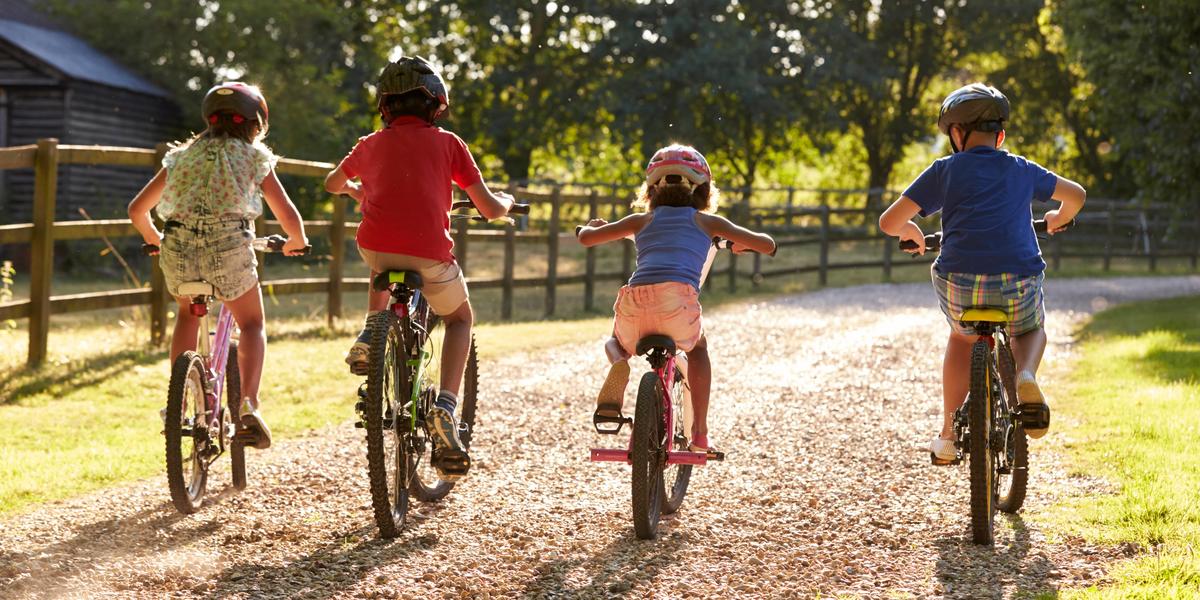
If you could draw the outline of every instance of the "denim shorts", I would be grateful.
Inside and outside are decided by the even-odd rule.
[[[1042,288],[1044,274],[1025,276],[1008,273],[990,274],[948,273],[940,271],[935,265],[931,270],[932,281],[938,296],[941,309],[953,331],[968,335],[975,334],[974,329],[961,325],[959,318],[966,308],[994,308],[1004,310],[1010,316],[1007,328],[1010,335],[1016,336],[1044,327],[1044,296]]]
[[[186,223],[168,222],[161,250],[160,263],[169,293],[177,298],[180,284],[203,280],[213,285],[216,297],[222,301],[235,300],[258,285],[257,258],[250,244],[255,236],[251,224],[245,220],[213,220],[209,221],[190,221]]]

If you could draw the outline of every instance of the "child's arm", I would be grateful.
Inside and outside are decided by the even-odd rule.
[[[288,237],[283,249],[285,255],[293,256],[303,254],[304,249],[308,246],[308,240],[305,234],[301,217],[272,169],[264,179],[261,185],[265,200]]]
[[[496,219],[506,215],[514,203],[514,197],[505,192],[491,192],[485,182],[481,181],[468,187],[465,191],[480,214],[488,220]]]
[[[730,249],[738,254],[750,250],[763,254],[774,255],[777,248],[776,244],[772,237],[766,234],[755,232],[735,224],[725,218],[718,215],[700,212],[697,216],[697,222],[709,237],[719,237],[730,240],[733,244]]]
[[[158,231],[150,217],[150,212],[160,201],[162,193],[165,187],[167,173],[166,169],[160,169],[156,175],[151,179],[130,203],[127,210],[130,219],[134,227],[141,235],[145,243],[156,246],[162,246],[162,234]]]
[[[339,163],[339,166],[329,173],[325,180],[325,188],[329,193],[336,194],[345,194],[350,196],[360,203],[363,201],[362,184],[350,181]]]
[[[881,231],[888,235],[900,238],[901,241],[909,240],[917,243],[917,249],[910,252],[922,256],[925,251],[925,241],[923,232],[920,228],[912,219],[920,213],[920,208],[915,201],[906,196],[901,196],[881,214],[879,221],[879,227]]]
[[[586,225],[580,228],[578,238],[581,244],[588,247],[622,239],[635,235],[645,226],[650,213],[633,213],[613,223],[609,223],[603,219],[593,219]]]
[[[1086,200],[1086,190],[1078,183],[1060,176],[1057,181],[1052,198],[1062,203],[1059,208],[1046,212],[1043,218],[1046,222],[1048,233],[1052,235],[1061,230],[1080,212]]]

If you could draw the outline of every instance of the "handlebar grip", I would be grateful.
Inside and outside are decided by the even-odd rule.
[[[529,204],[513,204],[509,211],[508,210],[509,214],[529,214],[530,206]]]
[[[575,233],[576,237],[579,237],[583,227],[582,225],[578,225],[575,229]]]
[[[149,256],[154,256],[159,254],[161,250],[160,246],[153,244],[143,243],[141,248],[144,255]]]
[[[925,235],[925,241],[926,251],[936,251],[940,248],[941,236],[941,232]],[[902,250],[915,250],[918,246],[915,242],[908,240],[901,240],[898,247]]]
[[[257,238],[252,242],[252,246],[255,250],[266,253],[281,253],[288,239],[276,234],[263,238]],[[301,250],[300,255],[306,255],[310,253],[312,246],[308,245]]]
[[[1048,226],[1046,220],[1035,220],[1033,223],[1035,232],[1040,233],[1048,233]],[[1076,219],[1073,218],[1061,228],[1064,230],[1072,228],[1077,224]]]
[[[475,207],[473,203],[469,201],[454,201],[452,204],[452,210],[463,209],[474,209]]]

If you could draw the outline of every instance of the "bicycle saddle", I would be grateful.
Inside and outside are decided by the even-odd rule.
[[[636,346],[636,354],[643,355],[656,348],[660,348],[665,350],[667,354],[674,354],[676,350],[675,342],[671,337],[657,334],[645,336],[639,340]]]
[[[958,320],[961,322],[983,322],[1006,323],[1010,320],[1008,314],[1004,311],[999,309],[982,307],[966,308]]]
[[[211,283],[203,281],[192,281],[181,283],[178,290],[179,296],[192,297],[196,297],[201,296],[205,297],[214,296],[214,289]]]
[[[372,286],[375,291],[385,291],[393,284],[401,284],[412,290],[417,290],[422,288],[423,282],[421,275],[417,272],[411,271],[386,271],[379,274],[373,279]]]

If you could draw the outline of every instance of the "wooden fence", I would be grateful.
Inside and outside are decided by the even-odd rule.
[[[151,340],[160,344],[165,334],[169,300],[157,258],[152,259],[150,287],[68,295],[51,295],[55,241],[138,237],[128,219],[55,222],[57,171],[59,164],[111,165],[156,168],[167,149],[164,144],[155,149],[60,145],[54,139],[44,139],[33,145],[0,149],[0,169],[34,168],[35,181],[32,223],[0,225],[0,244],[30,244],[30,298],[0,304],[0,320],[29,318],[28,364],[39,365],[46,359],[50,315],[149,304]],[[468,227],[468,220],[458,220],[454,225],[455,252],[464,271],[469,273],[471,248],[482,242],[504,245],[501,277],[469,280],[472,289],[501,289],[501,318],[511,319],[516,288],[543,288],[545,316],[556,313],[560,285],[583,284],[583,309],[593,311],[596,281],[625,281],[635,266],[633,242],[623,242],[619,270],[599,272],[596,248],[585,250],[583,273],[560,274],[560,247],[564,239],[573,244],[574,225],[599,216],[613,221],[627,213],[631,190],[614,185],[565,186],[554,184],[510,189],[519,198],[535,206],[532,217],[519,225]],[[896,260],[895,241],[876,232],[879,208],[848,208],[831,206],[830,198],[866,198],[866,190],[818,190],[776,187],[726,191],[726,198],[738,197],[722,209],[734,221],[775,234],[782,254],[792,248],[815,247],[815,263],[772,267],[771,257],[730,255],[710,274],[709,285],[723,275],[729,290],[736,291],[741,280],[755,285],[767,278],[815,273],[820,286],[827,284],[829,271],[848,269],[879,269],[882,281],[890,281],[894,268],[928,264],[929,260]],[[1200,250],[1200,215],[1182,221],[1171,216],[1170,207],[1148,207],[1125,202],[1090,202],[1080,221],[1087,226],[1069,236],[1055,236],[1046,251],[1054,269],[1067,257],[1101,258],[1107,270],[1115,257],[1146,259],[1152,271],[1162,257],[1189,257],[1194,270]],[[328,273],[324,277],[289,279],[259,279],[274,294],[325,293],[328,320],[341,317],[343,290],[362,290],[368,279],[344,277],[345,241],[356,232],[357,223],[346,222],[347,199],[336,195],[328,220],[304,221],[310,239],[327,238],[331,246]],[[516,244],[545,244],[546,272],[542,277],[515,277]],[[334,164],[282,158],[276,168],[280,174],[322,178]],[[879,249],[872,260],[831,260],[838,244],[865,243]],[[260,221],[256,228],[260,235],[280,232],[277,221]],[[823,202],[818,205],[798,205],[794,200],[801,195]]]

